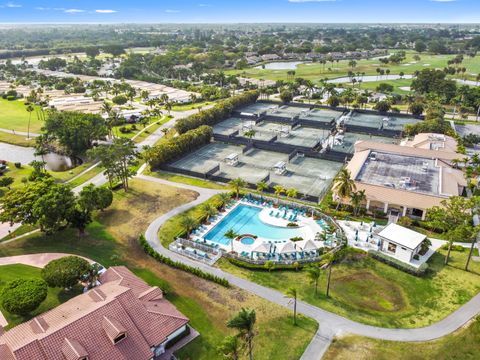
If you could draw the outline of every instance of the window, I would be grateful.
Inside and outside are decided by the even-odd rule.
[[[392,243],[389,243],[388,246],[388,252],[395,253],[396,251],[397,245]]]
[[[126,338],[126,333],[121,333],[123,334],[120,334],[116,337],[114,339],[114,344],[117,344],[118,343],[125,338]]]

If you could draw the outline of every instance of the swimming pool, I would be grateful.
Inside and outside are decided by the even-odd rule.
[[[292,228],[278,227],[266,224],[261,221],[258,215],[263,209],[246,205],[240,204],[227,215],[211,230],[204,236],[205,239],[222,245],[228,245],[232,241],[223,235],[229,230],[232,229],[238,234],[252,234],[267,240],[287,240],[293,237],[302,236],[304,232],[299,228]]]
[[[255,240],[254,238],[250,237],[245,237],[241,239],[240,242],[245,245],[250,245],[254,244]]]

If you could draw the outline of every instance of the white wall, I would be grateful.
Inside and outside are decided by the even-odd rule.
[[[391,256],[407,263],[409,263],[411,260],[413,256],[413,251],[409,249],[396,244],[395,243],[396,247],[395,253],[388,251],[389,242],[386,240],[383,241],[382,251],[387,254]]]

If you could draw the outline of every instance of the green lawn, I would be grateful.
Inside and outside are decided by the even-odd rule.
[[[175,105],[172,107],[172,111],[187,111],[189,110],[202,108],[204,107],[216,103],[213,101],[205,101],[203,102],[192,103],[186,104],[179,104]]]
[[[115,193],[113,206],[97,215],[95,221],[87,227],[87,235],[79,238],[77,232],[70,229],[48,236],[38,233],[3,246],[0,243],[0,257],[4,256],[51,251],[73,253],[91,258],[106,266],[125,264],[150,284],[159,286],[165,290],[167,298],[190,319],[193,327],[200,331],[201,336],[179,352],[182,359],[210,360],[222,358],[216,349],[224,337],[235,332],[226,327],[226,322],[243,307],[254,308],[257,313],[257,335],[254,341],[254,359],[298,359],[310,341],[317,328],[315,321],[301,317],[298,326],[293,326],[292,316],[290,311],[236,288],[228,289],[159,263],[148,257],[138,245],[137,238],[154,218],[183,203],[190,201],[196,196],[194,192],[134,179],[128,194],[120,190]]]
[[[386,80],[381,80],[373,82],[365,82],[360,84],[360,87],[358,83],[354,86],[358,89],[365,90],[376,91],[377,86],[382,83],[386,83],[392,85],[393,85],[394,88],[393,93],[402,94],[408,94],[410,91],[405,90],[400,88],[406,87],[410,87],[412,80],[410,79],[406,79],[392,80],[384,79]],[[346,83],[345,85],[351,85],[351,83],[349,84]]]
[[[467,326],[452,334],[435,341],[418,343],[411,343],[384,341],[356,336],[348,336],[334,340],[324,356],[322,360],[348,360],[352,359],[361,360],[367,360],[371,359],[382,360],[398,359],[407,360],[450,360],[454,359],[463,360],[473,360],[479,358],[478,351],[478,345],[480,341],[480,320],[478,319],[473,321]]]
[[[314,289],[305,272],[285,271],[271,272],[246,270],[233,265],[223,259],[217,264],[222,269],[265,286],[284,291],[292,286],[298,288],[300,298],[307,302],[356,321],[377,326],[411,328],[425,326],[440,320],[468,301],[480,291],[480,262],[471,263],[471,272],[462,271],[468,252],[453,252],[449,266],[443,266],[445,250],[442,250],[431,258],[429,264],[433,271],[428,277],[420,278],[408,274],[366,256],[361,256],[357,259],[344,262],[335,266],[332,272],[331,298],[327,298],[324,294],[326,287],[326,274],[322,275],[319,282],[319,294],[315,296]]]
[[[0,305],[0,309],[8,322],[7,329],[26,321],[37,315],[53,308],[73,297],[81,293],[82,291],[81,287],[79,286],[66,293],[63,289],[57,288],[48,288],[48,293],[47,297],[36,310],[27,316],[15,315],[8,312]],[[17,279],[41,279],[41,269],[35,267],[18,264],[13,265],[8,265],[0,266],[0,293],[7,282]]]
[[[396,65],[384,65],[380,63],[378,59],[362,60],[357,60],[357,65],[353,70],[349,65],[349,60],[344,60],[332,63],[328,63],[324,66],[318,63],[302,64],[297,67],[295,76],[310,80],[317,82],[324,78],[333,78],[346,76],[349,71],[364,73],[367,75],[376,75],[376,68],[389,69],[393,75],[402,72],[406,74],[412,74],[416,71],[426,68],[438,68],[443,69],[447,64],[448,60],[454,57],[454,55],[442,55],[420,54],[421,60],[415,63],[413,57],[416,53],[412,51],[407,51],[407,58],[402,64]],[[260,78],[271,80],[287,80],[287,74],[288,70],[272,70],[250,68],[242,70],[229,70],[224,73],[229,74],[240,74],[245,77]],[[477,55],[474,59],[466,57],[462,66],[467,67],[467,73],[480,73],[480,66]],[[329,72],[328,68],[332,69]]]
[[[29,117],[29,113],[24,109],[26,108],[24,103],[22,100],[18,100],[10,101],[0,98],[0,128],[3,128],[11,130],[27,132],[28,123]],[[39,133],[42,126],[43,126],[43,122],[37,119],[36,113],[34,110],[31,114],[31,118],[30,131],[34,133]]]
[[[206,188],[215,189],[227,189],[227,186],[196,178],[181,175],[172,173],[164,172],[158,170],[154,171],[150,170],[150,168],[147,168],[144,173],[146,175],[151,176],[170,181],[195,186]]]
[[[27,179],[32,169],[31,167],[24,165],[23,164],[21,168],[16,168],[14,164],[8,162],[7,165],[8,168],[6,172],[5,171],[3,176],[8,177],[12,177],[14,180],[13,184],[10,187],[13,189],[18,188],[23,186],[22,178],[23,179]],[[0,199],[8,189],[4,188],[0,188]]]
[[[33,138],[29,140],[26,139],[26,136],[22,135],[14,134],[1,131],[0,132],[0,142],[26,147],[31,147],[35,146],[35,141]]]

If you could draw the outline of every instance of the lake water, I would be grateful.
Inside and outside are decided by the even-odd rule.
[[[22,165],[26,165],[35,160],[41,160],[41,157],[36,157],[34,154],[35,151],[34,148],[18,146],[4,143],[0,143],[0,160],[5,160],[14,163],[18,162],[22,164]],[[54,153],[50,153],[44,156],[44,161],[47,163],[46,166],[47,169],[53,171],[65,171],[72,168],[73,166],[72,160],[68,157]]]
[[[381,76],[371,75],[361,77],[357,77],[357,80],[362,80],[362,82],[372,82],[379,81],[394,80],[398,80],[402,78],[405,79],[411,79],[414,77],[411,75],[405,75],[402,77],[398,76],[400,75],[390,74],[389,76],[385,75]],[[342,78],[337,78],[328,80],[329,83],[334,83],[334,84],[351,82],[350,78],[348,77],[340,77]]]
[[[295,70],[300,64],[304,64],[306,62],[298,61],[292,61],[288,62],[273,62],[264,64],[264,68],[268,70]],[[263,65],[261,65],[254,67],[257,69],[263,69]]]

